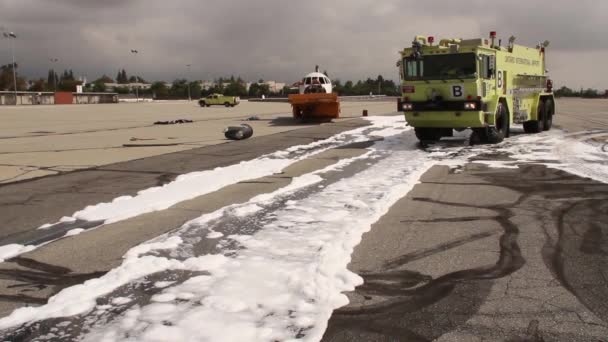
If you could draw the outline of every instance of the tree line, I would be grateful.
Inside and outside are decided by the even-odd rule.
[[[171,84],[161,81],[152,82],[150,89],[139,89],[140,94],[153,96],[157,98],[187,98],[189,85],[191,97],[196,98],[215,93],[219,93],[231,96],[249,97],[274,96],[286,96],[290,93],[297,92],[297,86],[286,86],[276,91],[272,91],[262,78],[247,87],[247,83],[240,77],[230,76],[215,79],[211,87],[201,88],[201,81],[189,81],[185,79],[176,79]],[[53,69],[49,69],[46,78],[27,80],[22,76],[17,76],[17,90],[22,91],[26,90],[39,92],[48,91],[76,91],[76,87],[84,83],[80,80],[76,79],[72,70],[67,69],[60,73]],[[382,94],[391,96],[398,95],[397,85],[391,80],[385,80],[381,75],[374,79],[360,80],[355,82],[334,80],[334,91],[341,95],[357,95]],[[121,94],[133,93],[135,91],[127,84],[132,83],[147,83],[142,77],[135,75],[128,75],[124,68],[117,72],[116,79],[104,74],[104,75],[85,85],[83,90],[87,92],[102,92],[111,91]],[[8,64],[0,67],[0,90],[14,91],[12,65]],[[105,85],[111,83],[115,83],[119,85],[110,89]]]
[[[578,91],[569,88],[565,86],[553,91],[556,97],[571,97],[594,98],[608,98],[608,89],[603,92],[590,88],[584,89],[582,88]]]
[[[188,85],[190,89],[191,98],[203,97],[214,93],[219,93],[230,96],[250,97],[273,96],[286,96],[290,93],[298,93],[297,84],[286,86],[279,90],[273,92],[263,79],[253,82],[248,88],[246,82],[240,77],[231,76],[214,79],[211,87],[202,88],[200,81],[189,81],[185,79],[176,79],[171,84],[161,81],[152,82],[150,89],[139,89],[140,94],[162,99],[181,98],[188,98]],[[400,92],[398,84],[391,80],[387,80],[379,74],[376,78],[369,78],[357,81],[334,79],[333,84],[333,90],[340,95],[345,96],[367,95],[372,94],[377,95],[398,96]],[[83,84],[81,80],[76,79],[71,69],[67,69],[58,74],[54,69],[50,69],[46,78],[41,78],[28,81],[24,77],[17,75],[17,90],[22,91],[26,90],[39,92],[46,91],[76,91],[76,86]],[[128,75],[125,69],[117,71],[116,80],[104,74],[92,82],[85,85],[84,91],[93,92],[104,92],[108,91],[106,84],[115,83],[122,85],[111,90],[121,94],[127,94],[135,91],[126,85],[132,83],[147,83],[142,77],[135,75]],[[554,90],[555,97],[571,97],[594,98],[608,97],[608,90],[602,91],[591,88],[576,90],[563,86]],[[0,65],[0,90],[9,91],[14,91],[13,68],[12,64]],[[17,71],[19,66],[15,64]]]
[[[376,79],[368,78],[364,81],[360,80],[355,83],[355,82],[349,80],[342,83],[339,79],[334,81],[334,92],[336,92],[340,95],[345,96],[370,95],[370,94],[377,95],[397,96],[400,95],[398,86],[394,81],[385,79],[379,74]]]

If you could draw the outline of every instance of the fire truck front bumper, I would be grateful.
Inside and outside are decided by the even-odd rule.
[[[417,127],[455,128],[463,128],[482,127],[486,126],[486,119],[483,111],[457,111],[453,112],[445,111],[424,111],[418,112],[414,111],[412,112],[405,112],[405,117],[407,122],[410,126]]]

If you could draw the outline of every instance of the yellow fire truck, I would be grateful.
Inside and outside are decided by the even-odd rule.
[[[555,106],[551,80],[546,77],[545,62],[545,50],[549,42],[540,43],[534,48],[514,44],[515,37],[510,38],[506,46],[502,46],[502,41],[496,39],[496,32],[491,32],[488,39],[443,39],[435,46],[434,37],[416,36],[411,46],[401,51],[401,59],[397,64],[400,69],[402,94],[398,102],[398,110],[404,112],[407,123],[414,127],[418,139],[422,141],[435,141],[445,136],[452,136],[453,130],[473,129],[473,136],[480,142],[497,143],[509,136],[510,126],[514,123],[522,123],[526,133],[535,133],[551,129]]]

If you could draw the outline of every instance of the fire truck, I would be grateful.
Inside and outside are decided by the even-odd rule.
[[[496,32],[491,32],[489,38],[469,39],[442,39],[436,45],[434,37],[416,36],[411,46],[400,52],[402,58],[396,63],[400,70],[402,95],[398,100],[398,110],[404,112],[407,123],[415,128],[416,135],[420,141],[435,141],[447,136],[452,136],[454,130],[473,129],[472,139],[482,143],[498,143],[508,136],[512,124],[523,124],[525,133],[537,133],[551,129],[555,106],[551,80],[547,77],[545,67],[545,51],[550,42],[545,41],[532,48],[515,44],[515,37],[511,37],[503,47],[501,38],[497,40]]]

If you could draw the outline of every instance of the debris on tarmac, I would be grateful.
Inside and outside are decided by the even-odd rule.
[[[238,126],[230,126],[224,129],[224,134],[227,139],[234,140],[243,140],[249,138],[253,135],[253,128],[250,126],[246,124],[242,124]]]
[[[141,138],[133,137],[128,140],[133,141],[144,141],[155,140],[157,139],[151,138]]]
[[[251,116],[244,120],[247,121],[257,121],[261,119],[258,116],[254,115],[252,116]]]
[[[151,144],[123,144],[122,147],[159,147],[176,146],[181,144],[179,143],[153,143]]]
[[[183,119],[177,119],[179,120],[167,121],[158,121],[154,122],[154,125],[165,125],[178,124],[189,123],[193,123],[193,120]]]

